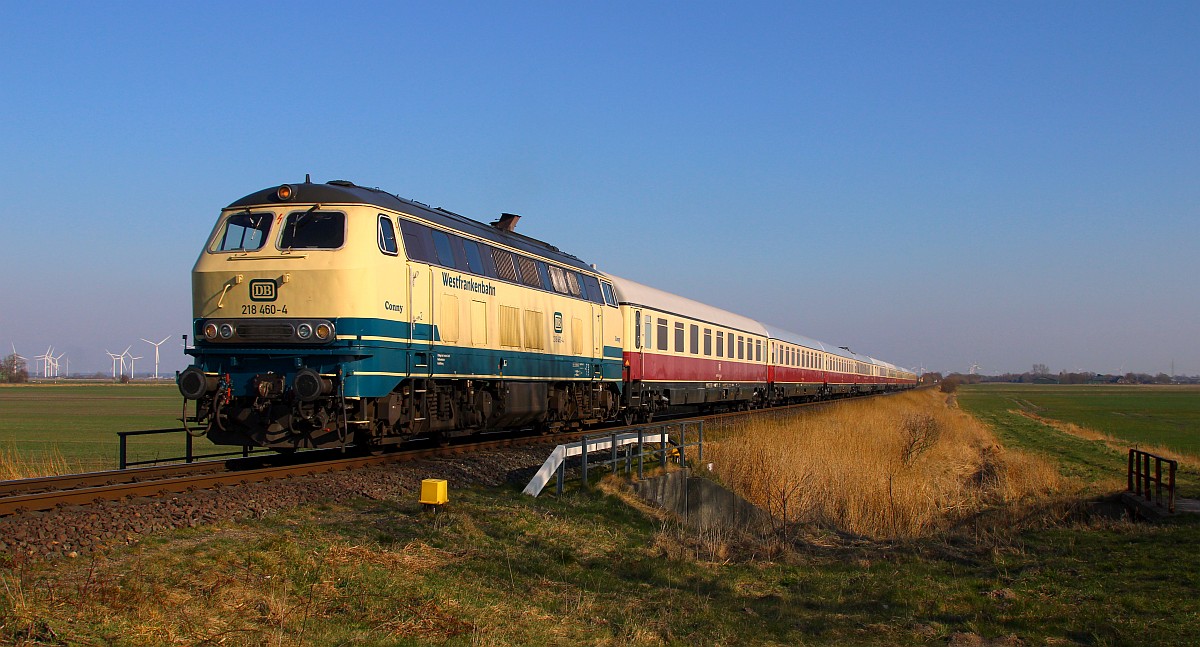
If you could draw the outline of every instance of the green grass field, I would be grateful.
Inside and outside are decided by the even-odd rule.
[[[0,449],[34,460],[56,452],[71,467],[89,471],[117,468],[119,453],[118,431],[157,429],[179,427],[182,399],[174,384],[150,385],[85,384],[81,385],[19,385],[0,388]],[[184,454],[184,440],[182,435],[131,437],[129,457],[131,461],[180,456]],[[210,451],[211,444],[202,439],[196,443],[197,451]]]
[[[1117,385],[1046,385],[984,384],[967,387],[963,392],[967,399],[984,398],[1000,401],[986,406],[993,408],[999,406],[1028,411],[1044,417],[1085,426],[1128,441],[1132,444],[1160,445],[1184,453],[1200,457],[1200,386]]]

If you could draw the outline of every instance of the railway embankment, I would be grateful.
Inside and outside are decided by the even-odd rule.
[[[943,428],[935,441],[902,452],[911,438],[901,423],[891,438],[856,440],[847,426],[835,438],[856,461],[838,463],[826,453],[818,464],[834,470],[865,463],[864,446],[873,443],[892,469],[892,495],[874,499],[884,510],[869,514],[836,502],[820,514],[774,517],[776,527],[753,534],[685,525],[645,505],[629,505],[635,497],[623,481],[606,477],[598,489],[570,488],[564,496],[526,497],[507,475],[544,458],[544,452],[502,465],[452,459],[400,481],[359,473],[330,474],[318,496],[148,534],[135,543],[113,542],[74,558],[6,562],[0,576],[0,642],[19,644],[594,644],[1196,644],[1200,629],[1188,620],[1200,612],[1191,575],[1171,565],[1196,563],[1200,524],[1180,521],[1160,526],[1137,525],[1091,512],[1087,503],[1096,493],[1086,487],[1070,506],[1076,484],[1043,440],[1037,454],[1056,468],[1065,488],[1053,497],[1012,496],[1007,482],[1026,468],[1002,459],[1023,449],[1006,430],[988,426],[992,445]],[[983,506],[966,512],[922,489],[944,516],[918,533],[893,533],[892,506],[903,471],[954,457],[965,457],[944,475],[968,481],[966,502]],[[424,513],[416,501],[416,482],[422,475],[450,479],[451,501],[439,514]],[[874,516],[886,520],[879,537],[839,524],[838,505],[850,520]],[[740,430],[731,427],[723,437],[712,431],[718,445],[732,446]],[[762,464],[781,464],[791,437],[779,447]],[[705,451],[726,486],[718,453],[712,444]],[[308,488],[299,479],[274,484],[283,492]],[[872,415],[864,408],[845,418],[859,426]],[[930,399],[927,414],[936,417],[945,400]],[[254,490],[236,489],[238,500],[255,501]],[[869,409],[896,398],[858,403]],[[970,451],[949,450],[965,438]],[[797,482],[816,488],[816,475]]]

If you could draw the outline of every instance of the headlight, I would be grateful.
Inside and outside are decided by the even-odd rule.
[[[330,339],[333,335],[333,329],[331,325],[326,323],[319,323],[314,330],[317,338],[323,341]]]
[[[312,326],[308,323],[301,323],[297,328],[296,334],[300,339],[305,340],[309,339],[313,335],[313,330]]]
[[[218,326],[214,323],[210,323],[205,324],[203,331],[204,336],[206,339],[211,341],[216,339],[218,335]]]
[[[231,339],[234,333],[234,329],[232,325],[228,323],[220,325],[220,334],[221,338],[226,339]]]

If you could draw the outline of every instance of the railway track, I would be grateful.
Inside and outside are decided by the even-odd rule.
[[[0,482],[0,516],[52,509],[61,506],[91,504],[98,501],[114,501],[132,497],[144,497],[260,482],[307,475],[357,469],[370,466],[411,461],[507,448],[567,442],[583,435],[579,433],[549,436],[513,437],[442,447],[412,449],[376,456],[357,456],[329,458],[329,454],[345,455],[336,450],[304,452],[287,458],[282,465],[247,466],[246,459],[231,461],[213,461]]]
[[[364,467],[508,448],[571,443],[585,436],[629,430],[645,425],[567,432],[543,436],[510,436],[442,447],[423,447],[374,456],[347,456],[339,450],[315,450],[296,454],[230,459],[28,479],[0,482],[0,517],[73,505],[87,505],[100,501],[114,501],[135,497],[144,497],[260,482],[307,475],[357,469]],[[742,416],[780,413],[828,403],[820,401],[781,407],[662,419],[662,424],[700,420],[711,421]]]

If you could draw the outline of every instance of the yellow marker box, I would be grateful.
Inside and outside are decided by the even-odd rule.
[[[426,479],[421,482],[421,493],[419,503],[427,505],[441,505],[448,502],[448,490],[447,481],[443,479]]]

